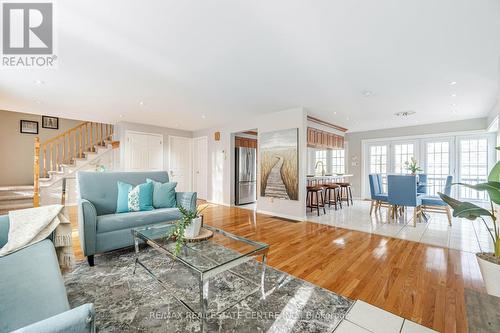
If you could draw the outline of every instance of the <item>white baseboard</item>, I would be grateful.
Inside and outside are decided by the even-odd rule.
[[[257,213],[262,214],[279,217],[283,218],[300,222],[302,222],[306,220],[306,217],[300,217],[284,214],[272,212],[261,210],[257,210]]]

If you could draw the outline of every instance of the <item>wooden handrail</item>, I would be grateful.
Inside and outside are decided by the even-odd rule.
[[[42,173],[42,177],[47,177],[51,171],[60,171],[63,164],[69,164],[77,158],[83,158],[87,152],[93,152],[95,146],[105,145],[106,142],[110,143],[113,135],[113,125],[94,122],[82,122],[82,123],[42,143],[37,136],[35,139],[34,148],[34,196],[33,203],[36,208],[40,203],[40,190],[39,186],[40,170]]]
[[[39,187],[40,167],[40,163],[39,159],[40,155],[40,142],[39,137],[35,137],[34,152],[34,180],[33,201],[33,205],[34,207],[38,207],[40,203]]]
[[[68,133],[71,132],[75,131],[84,126],[86,126],[84,125],[91,122],[84,122],[80,124],[50,139],[42,143],[42,145],[46,145],[59,139],[63,137]]]

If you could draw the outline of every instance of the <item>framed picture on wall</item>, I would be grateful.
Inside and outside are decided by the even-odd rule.
[[[44,116],[42,116],[42,126],[43,128],[52,129],[56,129],[56,131],[59,127],[59,122],[58,124],[59,119],[58,117]]]
[[[38,122],[36,121],[24,120],[20,120],[20,131],[21,133],[32,134],[38,134]]]

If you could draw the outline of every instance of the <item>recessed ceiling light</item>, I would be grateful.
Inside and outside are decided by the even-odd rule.
[[[37,85],[43,85],[45,82],[42,80],[36,80],[33,82]]]
[[[202,119],[206,119],[206,115],[202,115],[201,117]]]
[[[123,118],[123,115],[121,114],[120,113],[119,118]]]
[[[144,102],[142,101],[140,101],[139,104],[141,107],[144,106]]]
[[[452,94],[451,97],[457,97],[457,94]]]
[[[406,111],[403,111],[395,113],[394,114],[395,116],[400,117],[407,117],[415,114],[417,112],[410,110]]]
[[[369,90],[363,90],[362,93],[365,97],[368,97],[373,95],[373,92]]]
[[[456,81],[452,81],[451,80],[450,85],[455,85],[458,83]]]
[[[338,113],[335,111],[332,113],[335,115]]]

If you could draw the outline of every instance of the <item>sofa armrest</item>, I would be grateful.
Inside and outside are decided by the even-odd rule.
[[[78,307],[61,313],[43,320],[37,322],[14,331],[13,333],[61,333],[65,332],[78,333],[95,333],[95,313],[93,304],[85,304]]]
[[[195,192],[176,192],[176,199],[177,205],[181,205],[184,208],[190,211],[192,211],[196,210],[197,193]]]
[[[78,206],[78,224],[79,230],[80,242],[84,255],[87,256],[94,255],[96,251],[97,217],[95,206],[89,201],[85,199],[80,199]]]
[[[0,248],[2,248],[8,241],[8,236],[10,228],[9,215],[1,215],[0,218]],[[47,239],[49,239],[53,242],[54,236],[54,232],[53,232],[47,236]]]
[[[8,240],[9,224],[9,219],[8,215],[3,215],[1,216],[0,217],[0,248],[1,248],[6,244]]]

